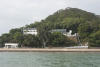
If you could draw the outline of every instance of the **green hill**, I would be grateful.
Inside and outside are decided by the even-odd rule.
[[[34,38],[38,38],[36,39],[40,42],[37,44],[40,46],[42,46],[38,44],[43,44],[41,43],[44,42],[45,42],[50,45],[52,43],[49,43],[50,42],[48,41],[53,42],[55,41],[51,41],[49,37],[51,37],[50,33],[48,31],[52,29],[62,29],[73,30],[73,34],[75,33],[79,33],[81,42],[83,43],[85,42],[89,42],[90,47],[91,46],[98,47],[100,46],[100,17],[96,15],[93,13],[88,12],[77,8],[65,8],[67,9],[62,9],[49,16],[45,19],[40,21],[41,22],[36,22],[29,25],[24,26],[27,28],[34,28],[34,27],[38,29],[39,35],[38,33],[38,37],[34,36],[33,41],[34,39]],[[23,42],[27,41],[23,39],[25,38],[22,38],[22,34],[21,29],[24,27],[17,29],[13,29],[7,34],[3,34],[0,38],[1,44],[4,44],[4,42],[19,42],[19,41],[16,40],[20,40],[21,45],[22,44],[24,44]],[[74,43],[67,38],[67,41],[71,43],[76,44]],[[59,45],[62,46],[60,45],[64,43],[65,44],[66,44],[66,40],[61,42],[64,42]],[[42,40],[40,39],[44,40],[41,42],[41,41],[38,40]],[[61,34],[58,35],[57,33],[57,36],[61,35],[62,36]],[[54,42],[53,46],[55,44]],[[26,45],[29,46],[31,45]],[[32,44],[33,42],[32,40]],[[35,40],[34,42],[36,42]]]

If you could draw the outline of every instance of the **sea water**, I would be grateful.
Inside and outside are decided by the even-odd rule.
[[[100,53],[98,52],[94,53],[96,52],[1,52],[0,55],[0,67],[100,67]]]

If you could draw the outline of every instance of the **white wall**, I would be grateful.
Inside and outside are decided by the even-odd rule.
[[[23,34],[28,34],[37,35],[38,34],[37,29],[30,29],[28,30],[23,30]]]

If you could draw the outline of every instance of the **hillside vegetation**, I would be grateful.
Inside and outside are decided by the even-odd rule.
[[[22,29],[25,27],[19,28],[18,28],[10,30],[10,32],[5,34],[2,34],[2,36],[0,36],[0,42],[1,46],[4,46],[4,43],[11,42],[15,42],[20,43],[20,46],[27,47],[47,47],[45,46],[60,47],[71,46],[78,45],[77,43],[65,36],[60,33],[56,32],[54,33],[50,33],[49,30],[56,29],[67,29],[69,32],[69,30],[73,30],[73,34],[75,33],[79,33],[80,37],[81,43],[89,42],[89,46],[94,47],[100,47],[100,18],[99,16],[89,12],[76,8],[65,8],[67,9],[62,9],[49,16],[45,19],[40,21],[41,22],[36,22],[29,25],[26,25],[25,28],[34,28],[34,27],[38,29],[39,34],[37,36],[31,35],[23,35]]]

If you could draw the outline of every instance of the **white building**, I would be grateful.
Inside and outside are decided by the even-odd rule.
[[[18,43],[5,43],[5,47],[3,48],[18,48]]]
[[[37,35],[37,33],[38,33],[36,28],[25,28],[27,29],[23,29],[23,34],[26,35],[28,34]]]
[[[69,30],[69,32],[66,31],[66,29],[54,29],[50,31],[52,32],[51,33],[55,32],[59,32],[66,36],[71,37],[75,37],[76,36],[76,32],[75,34],[72,34],[72,30]]]
[[[72,30],[69,30],[69,32],[67,32],[63,35],[70,37],[74,37],[78,35],[76,34],[78,33],[72,34]]]

